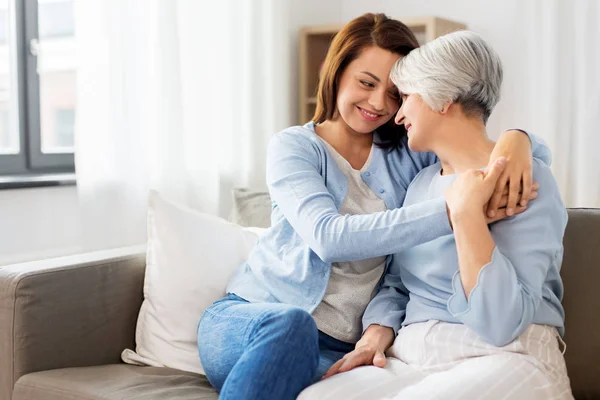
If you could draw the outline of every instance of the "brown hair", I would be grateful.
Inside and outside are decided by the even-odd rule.
[[[404,56],[414,49],[418,47],[418,42],[415,36],[409,28],[401,22],[390,18],[383,14],[377,14],[367,13],[347,23],[335,36],[328,50],[323,66],[318,87],[316,111],[312,119],[316,124],[333,119],[336,109],[338,85],[342,74],[349,63],[356,59],[364,48],[374,45],[397,54]],[[396,125],[393,116],[388,122],[377,129],[382,142],[375,144],[384,148],[395,148],[399,146],[400,139],[407,133],[402,125]]]

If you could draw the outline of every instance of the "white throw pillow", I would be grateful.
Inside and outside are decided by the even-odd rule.
[[[136,332],[136,353],[129,349],[123,350],[122,359],[127,363],[140,365],[163,366],[203,374],[197,347],[197,325],[204,310],[214,302],[225,295],[225,287],[236,268],[244,262],[263,229],[255,228],[243,228],[220,218],[198,212],[172,203],[164,199],[155,191],[151,191],[149,196],[148,219],[148,240],[143,302],[138,318]]]

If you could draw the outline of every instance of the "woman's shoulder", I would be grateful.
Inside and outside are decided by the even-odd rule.
[[[312,148],[321,147],[322,144],[318,138],[314,130],[314,122],[310,122],[304,125],[291,126],[273,135],[270,140],[270,146],[276,146],[279,150],[283,150],[287,149],[292,150],[296,148]]]
[[[280,169],[282,163],[289,165],[311,165],[320,171],[322,167],[324,158],[326,157],[326,151],[323,143],[319,138],[314,131],[314,124],[311,122],[304,125],[288,127],[272,136],[269,142],[267,153],[267,169],[273,171]]]
[[[533,158],[532,170],[533,176],[533,180],[539,183],[540,187],[538,190],[538,195],[548,194],[560,197],[558,185],[550,167],[545,163],[539,159]]]
[[[318,138],[315,132],[314,128],[314,124],[312,121],[302,125],[292,126],[284,129],[275,134],[272,138],[277,138],[282,140],[301,141],[306,141],[308,140],[313,141]]]

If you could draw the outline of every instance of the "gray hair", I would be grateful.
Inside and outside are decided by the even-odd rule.
[[[480,35],[471,31],[458,31],[440,37],[412,51],[406,56],[397,61],[391,72],[391,79],[402,94],[418,93],[427,105],[434,110],[442,110],[445,105],[452,102],[460,104],[467,115],[481,116],[485,124],[499,100],[503,75],[501,61],[498,55]]]

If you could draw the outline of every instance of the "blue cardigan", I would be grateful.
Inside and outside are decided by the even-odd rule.
[[[532,324],[556,326],[562,334],[564,325],[564,312],[561,304],[563,286],[560,274],[563,252],[562,241],[567,222],[567,213],[554,178],[548,166],[534,158],[533,177],[540,184],[539,197],[530,203],[527,212],[490,224],[490,232],[496,245],[493,251],[491,261],[480,270],[476,285],[467,299],[461,282],[455,238],[452,233],[395,254],[378,293],[369,304],[363,316],[363,328],[376,324],[391,327],[396,330],[402,325],[435,320],[466,325],[488,342],[497,346],[503,346],[513,341]],[[456,179],[456,175],[440,175],[441,167],[439,163],[425,169],[417,176],[408,189],[404,205],[409,207],[440,195]]]
[[[247,261],[236,272],[225,289],[251,302],[278,302],[295,305],[311,313],[321,301],[327,288],[332,262],[357,260],[392,254],[452,233],[448,220],[445,201],[442,196],[428,201],[402,208],[408,186],[420,171],[438,161],[434,153],[419,153],[410,151],[405,138],[400,149],[391,151],[374,146],[372,150],[371,163],[362,175],[364,182],[386,203],[387,211],[361,215],[341,215],[338,210],[348,191],[347,179],[314,131],[314,123],[310,122],[302,126],[290,127],[272,137],[269,144],[267,159],[267,182],[272,201],[271,227],[265,232],[251,252]],[[548,148],[530,135],[534,157],[542,157],[545,162],[550,162]]]

